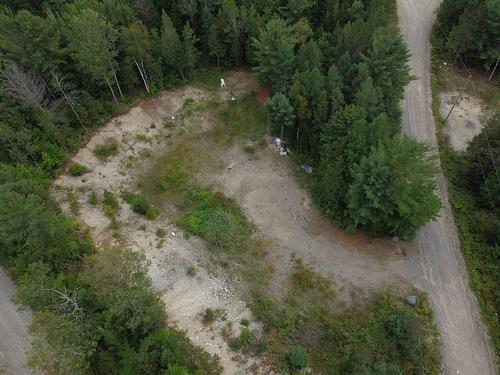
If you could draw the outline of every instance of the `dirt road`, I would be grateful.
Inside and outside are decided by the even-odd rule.
[[[11,297],[14,292],[14,285],[0,266],[0,353],[3,353],[7,358],[13,375],[22,375],[31,374],[31,372],[25,368],[25,352],[29,347],[29,341],[27,337],[27,327],[30,323],[31,317],[29,313],[19,312],[16,305],[11,301]]]
[[[428,292],[442,338],[443,363],[446,374],[455,374],[478,375],[495,374],[495,356],[488,342],[486,330],[480,319],[477,302],[468,284],[468,277],[460,250],[457,234],[447,196],[447,189],[445,177],[440,173],[438,177],[438,194],[441,198],[444,206],[439,219],[426,225],[420,232],[413,244],[417,250],[413,252],[416,275],[416,284]],[[417,79],[408,86],[405,93],[403,127],[405,133],[427,141],[436,146],[435,126],[431,110],[430,61],[429,35],[435,18],[433,13],[441,0],[398,0],[398,10],[402,32],[412,55],[410,63],[413,74]]]

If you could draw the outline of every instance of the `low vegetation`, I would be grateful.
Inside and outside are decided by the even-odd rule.
[[[87,167],[78,163],[73,163],[70,168],[69,170],[69,174],[72,176],[76,177],[77,176],[81,176],[86,173],[88,172],[88,171]]]
[[[105,161],[111,156],[117,155],[119,151],[119,148],[117,143],[113,141],[109,141],[109,142],[102,144],[99,145],[94,148],[93,152],[100,160]]]
[[[252,305],[253,312],[264,324],[263,336],[269,343],[268,352],[279,371],[296,370],[309,366],[318,374],[368,374],[375,373],[440,374],[439,341],[438,336],[432,322],[432,315],[422,296],[416,308],[405,305],[401,299],[387,294],[376,295],[366,306],[336,312],[332,309],[333,295],[330,289],[330,283],[318,276],[302,262],[297,261],[295,271],[292,277],[292,287],[282,301],[277,301],[265,294],[257,295]]]
[[[152,206],[147,197],[142,194],[136,194],[125,192],[122,196],[125,201],[130,205],[133,211],[139,214],[144,216],[150,220],[152,220],[156,218],[158,214],[156,209]]]

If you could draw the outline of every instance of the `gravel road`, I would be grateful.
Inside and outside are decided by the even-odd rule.
[[[444,374],[484,375],[496,373],[495,364],[495,356],[488,341],[487,332],[480,319],[477,301],[469,287],[467,273],[460,249],[457,234],[448,200],[446,181],[441,173],[437,176],[438,186],[438,194],[443,202],[440,218],[424,227],[419,233],[413,244],[417,250],[413,251],[416,285],[427,291],[436,317],[436,321],[442,337],[442,349]],[[436,146],[435,126],[431,110],[430,66],[430,50],[429,37],[435,17],[434,12],[441,0],[398,0],[398,10],[401,30],[412,55],[410,62],[412,73],[417,79],[408,86],[405,93],[403,127],[405,133],[427,141]]]
[[[25,352],[29,347],[29,341],[27,335],[27,327],[31,320],[31,314],[24,312],[19,312],[16,305],[11,301],[11,297],[15,290],[13,283],[8,277],[3,269],[0,266],[0,353],[3,353],[8,359],[13,375],[23,375],[32,373],[25,368]]]

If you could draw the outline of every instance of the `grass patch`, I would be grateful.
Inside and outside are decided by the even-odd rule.
[[[236,141],[241,141],[243,140],[257,142],[261,140],[269,129],[269,124],[268,115],[265,107],[261,105],[251,95],[246,95],[233,102],[224,102],[217,111],[217,115],[223,126],[215,128],[213,136],[219,144],[227,144]]]
[[[185,100],[181,109],[181,116],[185,118],[189,118],[193,117],[198,116],[203,112],[206,110],[206,106],[207,106],[206,102],[202,101],[196,101],[190,98]]]
[[[96,193],[92,191],[88,198],[88,203],[93,206],[96,206],[98,202],[98,197]]]
[[[177,225],[185,229],[187,234],[200,236],[210,243],[219,247],[232,250],[244,250],[248,245],[251,233],[253,228],[236,204],[219,193],[214,194],[208,191],[197,188],[191,188],[188,192],[187,199],[184,203],[186,212],[176,220]]]
[[[86,173],[88,172],[88,171],[87,167],[83,165],[78,163],[73,163],[75,164],[72,164],[69,170],[69,174],[74,177],[81,176]]]
[[[67,194],[67,198],[71,212],[75,215],[77,215],[79,211],[80,207],[80,205],[74,193],[72,192],[68,192]]]
[[[213,68],[207,69],[202,69],[194,71],[189,79],[189,83],[209,91],[214,91],[220,88],[220,80],[223,76],[224,72],[219,69]]]
[[[486,237],[482,221],[485,211],[477,202],[478,197],[464,186],[462,173],[465,159],[463,155],[455,151],[451,146],[444,128],[444,121],[439,111],[440,103],[439,93],[445,90],[456,89],[457,85],[463,85],[463,78],[449,71],[442,69],[435,51],[433,51],[432,76],[432,108],[436,125],[439,152],[442,168],[448,182],[448,193],[460,242],[461,249],[468,271],[470,287],[476,295],[479,303],[482,319],[487,325],[495,347],[497,358],[500,354],[500,322],[498,316],[500,312],[500,296],[498,292],[499,285],[500,265],[498,261],[498,245],[492,246]],[[500,111],[500,88],[489,85],[477,84],[480,97],[486,102],[491,109]]]
[[[149,200],[145,195],[141,194],[136,194],[125,192],[123,195],[123,199],[129,204],[134,212],[144,216],[150,220],[154,220],[158,215],[157,211],[151,204]]]
[[[109,142],[102,144],[96,146],[93,151],[94,155],[102,161],[106,160],[111,156],[117,155],[119,153],[119,149],[118,144],[114,141],[109,141]]]
[[[135,137],[136,141],[141,142],[147,142],[149,141],[149,137],[145,134],[143,133],[139,133],[135,135]]]

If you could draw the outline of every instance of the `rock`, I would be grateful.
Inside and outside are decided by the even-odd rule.
[[[417,302],[417,297],[413,295],[411,296],[409,296],[405,298],[406,303],[410,305],[411,306],[415,306]]]

